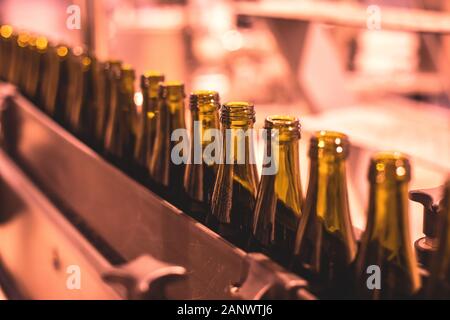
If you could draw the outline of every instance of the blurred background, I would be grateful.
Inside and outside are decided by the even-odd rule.
[[[65,43],[71,46],[82,45],[91,49],[101,59],[116,58],[132,64],[139,75],[148,69],[162,70],[168,79],[185,81],[188,92],[195,89],[213,89],[220,92],[222,100],[248,100],[255,103],[257,112],[257,128],[261,127],[265,117],[270,114],[290,114],[300,117],[303,129],[302,152],[302,178],[305,189],[308,176],[308,133],[321,129],[339,130],[350,135],[353,147],[349,161],[349,183],[353,221],[359,228],[364,228],[367,197],[367,166],[371,152],[378,150],[397,150],[410,154],[413,165],[412,189],[440,186],[450,171],[450,2],[442,0],[328,0],[274,0],[248,1],[214,0],[0,0],[0,22],[48,36],[54,43]],[[422,207],[411,202],[412,232],[415,239],[422,234]],[[67,11],[72,4],[80,7],[81,29],[69,29],[66,24],[71,13]]]

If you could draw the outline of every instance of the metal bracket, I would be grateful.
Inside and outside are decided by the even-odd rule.
[[[443,197],[442,191],[442,187],[437,187],[435,188],[414,190],[409,192],[409,196],[410,200],[417,202],[422,204],[424,208],[424,233],[428,236],[432,237],[436,237],[436,228],[438,225],[439,213],[441,209],[440,207],[440,203]]]
[[[132,300],[155,299],[168,299],[166,292],[167,287],[174,282],[185,280],[186,274],[186,270],[184,267],[172,265],[158,260],[148,255],[143,255],[132,261],[119,267],[115,267],[103,273],[102,277],[104,281],[113,286],[119,285],[126,289],[126,298]]]
[[[247,263],[241,283],[231,288],[231,294],[236,298],[247,300],[282,299],[314,300],[317,298],[306,290],[308,284],[305,280],[300,278],[294,274],[287,271],[264,255],[259,253],[248,253],[245,262]]]
[[[414,243],[419,261],[425,268],[429,268],[431,261],[431,256],[434,251],[437,250],[437,231],[440,224],[441,209],[442,191],[442,187],[438,187],[434,188],[414,190],[409,192],[409,196],[410,200],[423,204],[423,230],[425,237],[419,239]]]

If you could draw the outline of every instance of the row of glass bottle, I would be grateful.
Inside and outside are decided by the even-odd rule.
[[[422,285],[409,234],[407,193],[410,176],[410,164],[405,156],[396,152],[385,152],[374,155],[369,166],[370,197],[367,227],[358,250],[349,214],[346,184],[346,161],[350,146],[348,139],[343,133],[321,131],[312,135],[309,153],[311,162],[307,195],[304,203],[300,183],[299,156],[300,124],[298,118],[287,116],[271,116],[265,120],[267,151],[271,148],[272,130],[278,129],[279,153],[276,159],[279,171],[274,175],[262,175],[260,183],[255,164],[248,162],[253,156],[251,136],[245,136],[244,164],[237,163],[238,151],[232,164],[226,162],[178,165],[171,161],[171,152],[177,142],[170,139],[174,129],[185,128],[184,85],[178,82],[164,82],[164,76],[158,72],[148,72],[141,76],[141,87],[143,98],[142,110],[138,110],[133,100],[135,75],[132,68],[117,61],[101,62],[79,48],[71,49],[64,45],[50,46],[46,38],[23,33],[16,34],[10,26],[2,26],[0,48],[0,77],[19,86],[25,94],[51,116],[81,138],[115,164],[241,248],[251,251],[261,251],[309,280],[313,291],[323,297],[344,298],[348,297],[403,298],[417,296]],[[191,125],[191,136],[201,137],[202,152],[211,141],[208,129],[251,130],[255,121],[254,105],[244,102],[234,102],[220,105],[218,93],[211,91],[197,91],[190,95],[191,121],[200,121],[200,126]],[[448,297],[450,244],[447,238],[449,218],[447,201],[446,221],[442,223],[441,242],[426,294],[430,296]],[[189,157],[194,158],[194,149],[191,145]],[[376,279],[377,266],[380,273],[380,282]]]

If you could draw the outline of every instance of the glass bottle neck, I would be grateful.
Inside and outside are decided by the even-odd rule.
[[[311,163],[309,184],[306,202],[306,210],[314,209],[317,217],[322,220],[326,229],[331,233],[343,233],[350,232],[351,236],[353,234],[350,219],[346,181],[346,165],[345,160],[325,157],[321,158],[311,158]],[[315,208],[308,208],[308,206],[315,206]]]
[[[184,102],[182,99],[180,100],[160,99],[158,103],[158,120],[159,126],[157,130],[166,132],[166,134],[170,136],[174,130],[178,129],[182,129],[186,128],[185,121]]]
[[[391,253],[398,255],[412,255],[412,250],[409,242],[410,240],[408,217],[408,184],[405,182],[390,183],[390,182],[375,184],[371,184],[370,191],[369,210],[367,226],[369,241],[376,241]]]
[[[253,138],[254,131],[253,130],[253,125],[236,128],[230,126],[222,126],[222,137],[223,141],[222,145],[223,163],[226,164],[233,164],[246,165],[255,164],[255,160]]]
[[[194,134],[201,142],[202,146],[211,143],[212,140],[211,129],[219,130],[219,117],[217,111],[209,112],[202,112],[198,110],[191,110],[192,119],[191,132],[191,136],[194,137]]]
[[[158,103],[158,96],[159,82],[148,79],[143,79],[141,86],[142,96],[143,94],[142,113],[147,115],[146,119],[151,120],[155,117],[155,112],[157,111]]]
[[[285,205],[295,212],[300,212],[301,210],[303,199],[302,190],[300,180],[299,153],[299,142],[297,138],[289,141],[281,142],[278,148],[278,155],[272,151],[270,155],[273,162],[276,161],[276,176],[274,181],[277,198]],[[273,165],[269,163],[264,163],[265,167]]]
[[[134,104],[134,93],[127,90],[125,91],[120,91],[117,97],[118,99],[118,103],[121,105],[118,107],[125,108],[131,108]]]
[[[165,98],[164,103],[168,110],[171,115],[182,113],[184,114],[184,109],[185,107],[183,99],[178,100],[166,99]]]

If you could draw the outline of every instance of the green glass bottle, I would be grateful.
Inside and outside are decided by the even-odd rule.
[[[156,133],[158,98],[159,83],[164,81],[164,75],[157,71],[147,71],[141,77],[141,85],[140,83],[143,98],[142,109],[137,119],[136,138],[136,142],[134,152],[134,160],[137,167],[138,175],[143,176],[147,171],[147,163],[151,156],[151,152],[155,141]]]
[[[94,78],[95,113],[94,134],[94,146],[100,151],[102,151],[104,146],[105,140],[106,128],[111,108],[111,101],[115,100],[115,96],[117,92],[115,88],[117,83],[117,78],[120,73],[122,62],[117,60],[109,60],[105,62],[97,62],[95,67]]]
[[[13,83],[17,85],[20,90],[26,94],[26,88],[25,84],[27,80],[27,77],[32,66],[31,52],[32,50],[32,41],[33,37],[28,33],[23,32],[19,34],[17,42],[18,58],[16,62],[17,64],[17,71],[15,74],[15,78]]]
[[[11,49],[11,58],[8,70],[7,80],[12,84],[19,86],[20,84],[22,63],[23,63],[22,55],[24,50],[22,49],[27,45],[28,35],[22,31],[17,34],[13,33],[11,37],[10,47]]]
[[[186,209],[190,215],[200,221],[205,221],[207,213],[209,210],[211,196],[213,192],[217,169],[217,164],[211,159],[207,159],[203,156],[205,149],[213,140],[210,130],[219,130],[219,116],[218,111],[220,107],[220,102],[219,95],[216,91],[201,90],[193,92],[190,96],[190,107],[192,124],[191,127],[191,138],[190,157],[187,165],[184,178],[184,190],[188,197]]]
[[[85,141],[88,138],[91,126],[91,120],[94,101],[93,90],[94,81],[93,68],[95,67],[93,59],[89,56],[87,52],[83,51],[76,54],[72,63],[72,67],[73,81],[70,88],[72,88],[70,100],[72,105],[68,113],[68,120],[69,128]]]
[[[207,218],[207,224],[225,238],[239,247],[244,248],[248,246],[251,233],[252,221],[256,198],[258,181],[258,175],[255,163],[252,131],[255,120],[254,106],[246,102],[232,102],[222,105],[220,117],[222,127],[223,145],[221,152],[222,160],[219,166],[211,202],[211,211]]]
[[[0,28],[0,57],[1,61],[0,66],[0,79],[6,81],[8,80],[9,72],[9,67],[11,66],[12,56],[12,49],[14,34],[13,28],[9,25],[2,25]]]
[[[410,298],[417,293],[421,286],[421,281],[410,232],[408,212],[408,184],[411,178],[410,162],[406,156],[397,152],[379,152],[372,157],[369,170],[370,194],[367,225],[363,235],[355,264],[356,274],[356,289],[357,297],[367,299],[397,299]]]
[[[54,72],[54,65],[55,65],[53,57],[54,53],[54,48],[52,44],[48,41],[47,47],[42,56],[42,67],[40,75],[40,81],[37,94],[36,102],[38,106],[45,112],[47,112],[47,107],[48,95],[50,91],[51,82],[52,76]]]
[[[450,177],[444,187],[444,197],[439,207],[443,209],[440,210],[440,229],[437,236],[438,240],[438,247],[437,251],[433,253],[430,274],[426,290],[426,295],[428,298],[439,299],[450,299]]]
[[[134,146],[134,137],[132,129],[132,120],[131,116],[133,108],[135,108],[134,99],[134,91],[135,71],[128,65],[123,65],[118,74],[112,74],[110,108],[108,120],[105,132],[105,156],[125,170],[129,169],[131,159],[133,154]]]
[[[310,160],[310,169],[308,189],[303,214],[298,227],[295,244],[294,269],[310,281],[312,290],[323,297],[344,298],[350,294],[352,287],[351,283],[352,275],[351,266],[356,255],[357,246],[352,226],[349,210],[346,180],[346,162],[349,152],[350,144],[347,136],[341,133],[328,131],[322,131],[314,133],[310,142],[309,156]]]
[[[67,98],[67,94],[69,85],[69,77],[68,62],[70,54],[69,47],[62,45],[50,48],[51,52],[48,56],[49,62],[49,67],[47,79],[46,78],[45,92],[43,96],[44,102],[43,106],[47,113],[58,121],[63,122],[65,113],[66,104],[68,103]]]
[[[300,178],[299,149],[299,141],[301,136],[299,120],[293,116],[268,116],[265,121],[266,137],[266,157],[272,161],[264,161],[264,167],[259,188],[254,214],[253,234],[257,250],[259,249],[283,265],[288,266],[294,250],[295,237],[303,203],[302,189]]]
[[[159,96],[156,133],[155,140],[151,156],[149,160],[149,171],[151,179],[161,188],[160,192],[174,203],[178,205],[179,196],[183,191],[183,180],[185,168],[185,163],[175,163],[172,158],[172,152],[175,146],[179,144],[179,141],[172,141],[172,134],[175,130],[180,129],[186,130],[185,119],[185,97],[184,84],[178,81],[160,82],[158,96]],[[179,154],[181,158],[188,157],[184,154]]]
[[[40,98],[39,93],[41,87],[43,83],[43,76],[46,68],[45,61],[45,57],[47,53],[48,41],[46,37],[41,36],[37,36],[30,40],[30,66],[27,73],[25,77],[25,90],[27,95],[33,102],[38,103]]]

